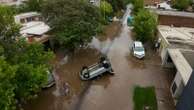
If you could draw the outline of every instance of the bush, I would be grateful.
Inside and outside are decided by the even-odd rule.
[[[190,0],[173,0],[172,2],[173,6],[172,4],[173,8],[175,8],[181,11],[187,9],[190,4]]]

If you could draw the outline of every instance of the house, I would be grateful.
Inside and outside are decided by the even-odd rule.
[[[20,34],[30,43],[36,41],[34,42],[47,43],[49,42],[49,35],[47,35],[47,33],[50,29],[50,27],[46,24],[43,22],[43,18],[42,18],[40,13],[34,12],[27,12],[29,13],[24,13],[14,16],[15,20],[16,23],[21,25],[22,27],[20,29]]]
[[[194,56],[194,50],[180,49],[168,49],[166,56],[167,56],[166,60],[164,65],[171,65],[173,69],[174,67],[174,71],[175,72],[171,73],[174,77],[173,81],[172,81],[170,90],[174,100],[174,101],[176,105],[179,100],[179,98],[180,98],[185,87],[186,87],[194,69],[194,57],[191,56]]]
[[[158,36],[160,44],[160,46],[159,50],[162,61],[164,61],[166,56],[167,48],[173,48],[177,49],[175,48],[185,49],[189,49],[193,50],[194,48],[194,28],[182,27],[177,27],[162,25],[160,25],[157,27],[158,31],[157,36]]]
[[[172,10],[165,10],[154,9],[150,10],[153,11],[158,15],[158,19],[159,25],[166,25],[170,26],[172,25],[176,27],[189,27],[194,28],[194,14],[190,12],[184,12]]]
[[[175,103],[176,104],[180,104],[180,97],[182,97],[184,89],[188,84],[192,75],[194,68],[194,28],[182,27],[176,27],[160,25],[158,27],[158,36],[160,44],[159,51],[162,61],[162,66],[166,68],[173,68],[174,72],[171,73],[173,77],[170,90]],[[193,110],[194,108],[192,109],[189,110]]]

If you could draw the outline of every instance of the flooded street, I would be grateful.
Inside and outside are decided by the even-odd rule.
[[[78,50],[73,54],[65,56],[61,53],[57,53],[55,75],[56,82],[56,86],[42,91],[39,95],[39,97],[33,100],[24,106],[24,110],[133,110],[133,103],[132,99],[133,95],[133,90],[134,86],[138,85],[143,86],[155,86],[156,90],[157,97],[159,105],[159,110],[174,110],[174,106],[172,104],[172,100],[170,94],[171,70],[164,69],[161,67],[161,63],[160,58],[157,53],[153,51],[148,49],[144,60],[139,60],[133,57],[130,53],[130,49],[132,45],[131,31],[125,22],[126,15],[123,22],[122,26],[118,23],[113,23],[105,29],[105,34],[102,35],[93,39],[88,48]],[[115,73],[114,77],[108,74],[94,80],[90,81],[81,81],[78,75],[81,69],[85,65],[90,65],[96,63],[102,54],[106,54],[110,60]],[[68,83],[69,87],[69,92],[66,96],[61,93],[64,83]]]

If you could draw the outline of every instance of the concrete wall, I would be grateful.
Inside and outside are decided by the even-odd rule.
[[[169,25],[169,26],[173,25],[177,27],[190,27],[194,28],[194,18],[179,17],[175,16],[160,15],[158,17],[159,24],[162,25]]]
[[[194,72],[193,72],[188,83],[184,89],[182,94],[177,104],[176,109],[177,110],[194,110]]]
[[[179,72],[178,70],[176,74],[176,75],[171,85],[171,90],[170,90],[172,95],[175,100],[175,102],[178,100],[181,95],[184,88],[183,80],[180,73]],[[177,86],[176,92],[175,90],[175,93],[172,92],[172,87],[175,82]]]
[[[157,37],[161,39],[159,50],[159,54],[161,58],[162,62],[162,66],[163,64],[164,66],[167,59],[167,55],[168,57],[167,53],[167,49],[169,46],[168,42],[164,39],[159,31],[158,30]]]

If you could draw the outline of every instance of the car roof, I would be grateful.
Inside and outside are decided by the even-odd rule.
[[[134,43],[136,48],[137,47],[143,47],[143,46],[142,42],[138,41],[136,41]]]

